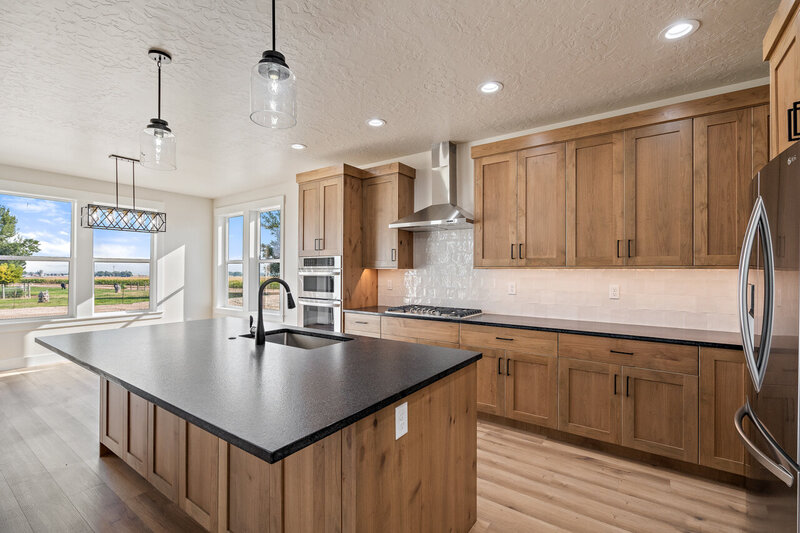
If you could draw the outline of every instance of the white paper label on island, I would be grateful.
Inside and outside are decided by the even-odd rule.
[[[396,440],[405,435],[408,431],[408,405],[406,401],[404,403],[395,408],[395,416],[396,436]]]

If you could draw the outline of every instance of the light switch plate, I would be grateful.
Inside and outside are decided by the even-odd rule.
[[[613,284],[609,286],[609,299],[619,299],[620,297],[620,290],[619,285]]]
[[[405,402],[399,406],[395,410],[396,440],[408,433],[408,406],[407,402]]]
[[[516,284],[515,282],[512,282],[508,283],[508,289],[507,291],[509,295],[516,295]]]
[[[393,280],[389,279],[387,281],[387,290],[393,290]]]

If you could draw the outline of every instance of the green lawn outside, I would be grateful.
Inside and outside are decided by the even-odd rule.
[[[31,298],[0,298],[0,309],[13,309],[39,307],[59,307],[68,305],[68,289],[61,289],[60,285],[49,286],[45,285],[31,285]],[[95,285],[95,306],[102,306],[114,305],[115,306],[148,303],[150,299],[149,286],[134,285],[130,288],[124,287],[116,294],[112,285]],[[51,301],[44,303],[38,303],[38,293],[47,290]],[[7,295],[12,292],[13,288],[7,288]]]

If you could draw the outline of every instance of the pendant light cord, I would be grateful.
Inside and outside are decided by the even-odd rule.
[[[276,24],[275,19],[276,21],[275,12],[275,0],[272,0],[272,51],[276,50],[276,27],[275,29]]]
[[[115,186],[116,194],[116,206],[118,210],[119,208],[119,189],[118,168],[118,163],[119,159],[115,158],[115,178],[116,188]]]
[[[158,72],[158,118],[160,121],[161,101],[161,58],[159,54],[159,59],[157,60]]]
[[[135,162],[131,160],[132,168],[132,190],[133,204],[133,208],[134,212],[136,210],[135,195]]]

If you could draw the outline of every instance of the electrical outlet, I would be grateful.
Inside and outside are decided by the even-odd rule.
[[[510,282],[509,284],[508,282],[508,287],[507,291],[509,295],[516,295],[516,283],[514,282]]]
[[[393,280],[389,279],[387,281],[387,290],[393,290]]]
[[[408,433],[408,404],[409,403],[405,402],[399,406],[395,410],[396,434],[396,440]]]
[[[620,290],[619,285],[613,284],[609,286],[609,299],[619,299],[620,297]]]

